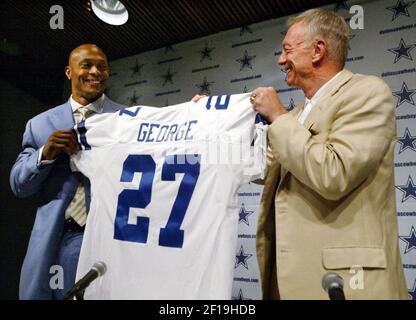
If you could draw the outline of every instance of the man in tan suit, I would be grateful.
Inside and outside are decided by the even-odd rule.
[[[322,277],[329,271],[337,272],[344,280],[345,299],[407,299],[407,293],[398,244],[398,230],[395,204],[394,177],[395,113],[390,89],[382,80],[376,77],[352,73],[344,68],[348,47],[348,27],[344,20],[332,12],[314,8],[289,21],[289,29],[283,41],[283,50],[278,62],[287,70],[287,85],[302,88],[307,101],[288,113],[273,88],[258,88],[253,91],[251,101],[255,110],[272,123],[269,128],[269,164],[262,197],[257,235],[257,252],[262,281],[263,299],[329,299],[321,286]]]

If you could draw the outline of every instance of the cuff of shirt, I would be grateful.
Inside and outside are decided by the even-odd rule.
[[[52,160],[41,160],[42,154],[44,147],[43,145],[39,150],[37,165],[38,169],[40,167],[54,163],[56,159]]]

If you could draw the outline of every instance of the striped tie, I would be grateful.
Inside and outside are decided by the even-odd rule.
[[[78,111],[82,116],[82,120],[84,120],[91,116],[91,115],[95,112],[86,108],[81,107],[77,109],[77,113]]]
[[[78,223],[81,227],[85,225],[87,217],[87,212],[85,196],[85,191],[83,183],[81,182],[78,187],[75,195],[73,199],[67,209],[68,216]]]
[[[86,224],[87,216],[87,210],[85,196],[85,189],[82,180],[79,184],[74,197],[68,207],[66,211],[66,217],[71,217],[75,221],[82,227]],[[80,108],[77,110],[81,115],[83,121],[94,113],[94,112],[85,108]]]

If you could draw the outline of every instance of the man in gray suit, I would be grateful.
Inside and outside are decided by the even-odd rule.
[[[108,59],[101,49],[92,44],[84,44],[74,49],[69,56],[69,64],[65,69],[65,74],[71,82],[72,95],[67,102],[40,114],[28,121],[23,138],[23,151],[19,154],[10,174],[10,183],[15,196],[22,197],[36,195],[38,202],[37,213],[28,248],[21,272],[19,291],[19,299],[60,299],[74,284],[77,265],[90,199],[90,189],[88,179],[70,168],[69,156],[78,152],[76,137],[71,128],[76,124],[95,114],[117,111],[125,106],[114,103],[104,95],[105,85],[109,75]],[[63,273],[63,287],[51,277]]]

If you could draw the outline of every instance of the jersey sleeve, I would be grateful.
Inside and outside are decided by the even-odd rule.
[[[219,117],[217,122],[221,123],[222,129],[225,135],[229,137],[228,141],[232,142],[234,150],[238,150],[240,155],[238,164],[242,184],[258,179],[263,179],[266,173],[267,145],[267,137],[268,123],[258,114],[254,111],[250,99],[251,92],[243,94],[235,94],[230,96],[230,101],[226,112],[222,113],[218,113]],[[233,151],[233,157],[237,152]]]
[[[267,135],[268,125],[260,122],[255,124],[254,139],[253,145],[250,146],[252,154],[250,160],[251,160],[244,168],[244,173],[247,177],[249,181],[260,179],[264,179],[266,174],[267,162]]]
[[[80,151],[71,157],[70,164],[72,171],[81,171],[85,176],[90,177],[94,175],[96,169],[103,160],[104,156],[102,147],[108,146],[115,143],[117,123],[117,113],[113,113],[97,114],[75,125],[73,129],[75,132],[77,137],[77,141],[80,147]]]
[[[266,174],[267,162],[267,135],[268,125],[264,123],[260,122],[254,124],[253,129],[250,131],[249,140],[243,139],[242,156],[242,182],[246,183],[255,180],[260,179],[264,179]]]

